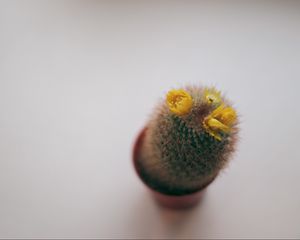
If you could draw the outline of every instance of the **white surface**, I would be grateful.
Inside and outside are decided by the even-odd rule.
[[[281,1],[217,2],[176,1],[168,2],[149,1],[141,2],[54,1],[48,2],[2,1],[0,7],[0,237],[73,238],[159,238],[209,238],[300,237],[300,208],[299,99],[298,95],[300,84],[300,2]],[[189,212],[175,212],[159,209],[148,195],[144,187],[135,175],[131,165],[131,149],[135,136],[143,126],[155,103],[169,88],[180,86],[186,83],[214,84],[232,99],[242,117],[241,140],[238,151],[229,167],[210,187],[205,199],[199,207]]]

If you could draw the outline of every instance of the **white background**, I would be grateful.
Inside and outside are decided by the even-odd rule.
[[[300,2],[282,1],[229,1],[103,1],[35,1],[1,1],[0,6],[0,238],[57,238],[229,238],[300,237],[300,140],[299,85],[300,77]],[[136,135],[144,125],[156,102],[172,87],[179,87],[189,83],[209,85],[214,84],[232,100],[241,116],[241,139],[238,150],[228,169],[211,185],[200,206],[190,211],[180,212],[159,209],[136,176],[131,165],[131,148]]]

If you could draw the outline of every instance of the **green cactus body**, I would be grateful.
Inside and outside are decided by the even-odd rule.
[[[204,120],[222,103],[229,107],[229,103],[222,97],[220,97],[220,102],[208,102],[204,96],[205,94],[204,89],[199,87],[188,87],[183,90],[190,95],[193,103],[188,112],[182,115],[176,114],[170,110],[165,101],[158,105],[147,126],[140,153],[139,159],[139,163],[143,180],[152,188],[162,193],[173,195],[182,195],[192,193],[203,188],[212,181],[226,164],[231,154],[234,150],[237,137],[237,120],[230,127],[230,131],[218,131],[219,136],[213,136],[211,132],[204,128]],[[227,119],[230,112],[225,109],[223,115],[218,119]],[[215,118],[210,122],[214,123]]]

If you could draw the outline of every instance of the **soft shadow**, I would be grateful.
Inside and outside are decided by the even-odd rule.
[[[134,201],[134,208],[131,212],[130,219],[128,219],[129,228],[135,230],[129,234],[131,235],[125,237],[131,238],[138,239],[150,239],[155,237],[157,232],[157,223],[159,219],[159,210],[157,206],[147,191],[142,191]]]
[[[180,237],[187,227],[188,225],[189,227],[192,221],[200,215],[205,205],[206,198],[207,194],[204,194],[200,200],[200,202],[196,206],[186,209],[171,209],[160,206],[156,206],[158,207],[161,220],[162,227],[164,228],[164,233],[168,238],[172,238],[172,239]],[[201,226],[198,226],[198,231],[201,231]]]
[[[195,224],[195,221],[199,222],[199,217],[204,210],[205,205],[207,197],[207,193],[203,195],[198,205],[192,208],[186,209],[175,210],[166,208],[159,205],[157,203],[148,192],[142,192],[138,199],[136,199],[132,213],[130,223],[130,228],[135,230],[129,237],[132,238],[141,238],[145,239],[162,238],[167,238],[172,239],[184,237],[185,234],[192,228],[192,229],[196,228],[197,232],[201,232],[201,225]],[[207,216],[207,212],[205,215]]]

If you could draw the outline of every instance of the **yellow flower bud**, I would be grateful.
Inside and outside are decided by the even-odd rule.
[[[205,88],[204,91],[204,95],[203,95],[206,102],[209,104],[219,105],[220,104],[222,100],[221,99],[221,92],[216,90],[215,88]]]
[[[192,106],[193,102],[192,98],[189,93],[182,89],[178,89],[180,90],[171,90],[167,93],[166,102],[171,112],[175,113],[177,115],[182,115],[187,114],[190,110]]]
[[[222,105],[221,105],[217,108],[209,115],[204,119],[203,124],[204,128],[208,131],[207,132],[218,140],[221,140],[221,137],[220,132],[224,132],[226,133],[230,131],[232,126],[235,122],[237,117],[234,109],[230,107],[225,107],[223,103]]]

